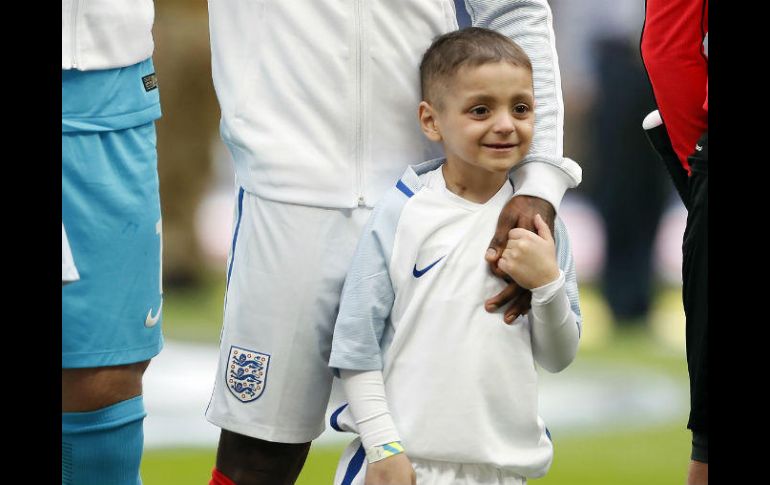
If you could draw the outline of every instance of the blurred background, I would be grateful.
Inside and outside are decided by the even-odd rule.
[[[644,137],[640,122],[655,106],[638,49],[644,17],[644,1],[632,0],[551,0],[565,107],[564,153],[583,166],[583,184],[565,196],[560,211],[572,238],[580,286],[584,328],[577,360],[561,374],[541,374],[541,414],[551,431],[555,447],[554,461],[548,476],[531,482],[541,484],[681,484],[685,480],[691,438],[686,426],[689,398],[684,347],[684,316],[681,303],[681,246],[686,214],[663,167]],[[167,346],[152,362],[145,376],[145,453],[141,470],[145,485],[207,484],[214,463],[219,430],[203,418],[214,380],[225,285],[226,260],[231,240],[234,187],[232,162],[218,135],[219,110],[212,85],[206,1],[165,0],[156,2],[154,60],[160,84],[163,116],[157,123],[164,244],[164,330]],[[330,484],[339,454],[353,436],[328,430],[314,443],[298,484]],[[461,25],[468,21],[461,1],[458,15]]]

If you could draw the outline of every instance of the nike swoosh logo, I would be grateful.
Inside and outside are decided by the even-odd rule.
[[[413,270],[413,275],[415,278],[419,278],[423,275],[439,262],[444,256],[443,256],[438,259],[423,269],[422,270],[418,270],[415,263]]]
[[[152,307],[148,312],[145,322],[145,327],[150,328],[156,325],[160,319],[163,302],[162,298],[159,308],[154,317],[152,315]]]

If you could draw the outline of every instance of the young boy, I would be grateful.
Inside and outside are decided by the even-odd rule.
[[[501,311],[491,315],[483,309],[484,296],[500,290],[506,284],[489,272],[484,256],[501,208],[513,194],[508,172],[528,153],[534,129],[534,99],[531,64],[525,52],[508,38],[489,30],[470,28],[439,36],[425,54],[420,67],[423,99],[419,106],[419,120],[426,137],[443,145],[446,157],[411,167],[377,205],[360,240],[344,286],[333,338],[330,366],[339,372],[348,402],[332,415],[332,427],[360,434],[345,451],[337,469],[335,484],[473,484],[520,484],[546,473],[552,459],[552,445],[543,421],[537,416],[537,363],[552,373],[564,369],[575,357],[581,326],[576,279],[565,226],[557,218],[554,237],[540,216],[536,217],[537,234],[521,229],[513,229],[498,266],[521,286],[532,290],[532,309],[509,325],[504,324]]]

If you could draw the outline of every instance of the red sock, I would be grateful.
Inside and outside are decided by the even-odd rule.
[[[236,485],[234,482],[222,473],[215,467],[212,472],[212,478],[208,485]]]

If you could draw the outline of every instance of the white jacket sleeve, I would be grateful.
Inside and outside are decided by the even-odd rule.
[[[474,26],[489,28],[509,37],[522,47],[531,59],[536,103],[535,133],[529,154],[513,168],[511,175],[516,189],[515,195],[530,195],[546,199],[557,211],[565,191],[580,184],[582,177],[582,170],[576,162],[563,156],[563,117],[564,110],[551,10],[546,0],[466,0],[466,6]]]

